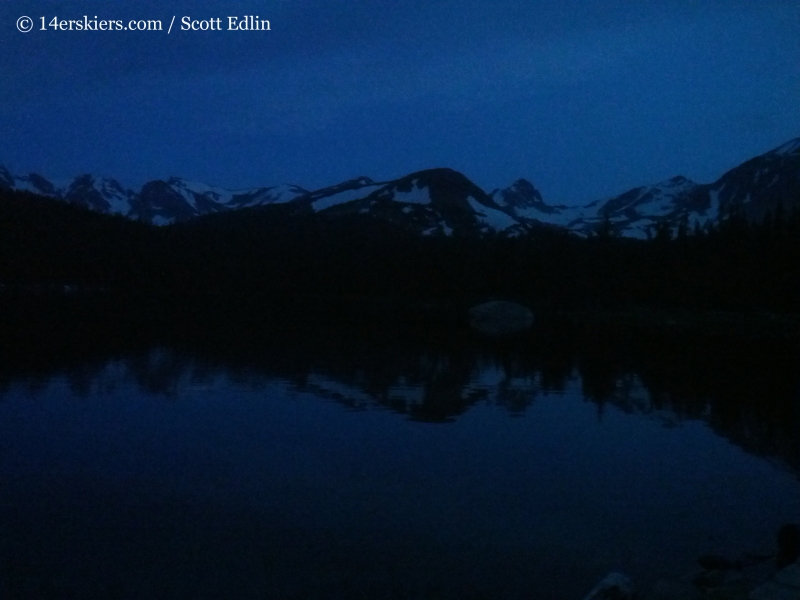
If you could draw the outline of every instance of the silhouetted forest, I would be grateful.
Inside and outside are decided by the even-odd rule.
[[[800,212],[779,210],[757,225],[732,214],[719,227],[693,230],[684,224],[675,235],[664,227],[648,241],[614,237],[606,227],[587,240],[559,230],[542,227],[521,238],[417,237],[395,226],[361,215],[331,218],[323,214],[296,214],[291,205],[270,206],[211,215],[168,227],[151,226],[19,192],[0,193],[0,280],[6,294],[57,291],[80,295],[97,292],[113,294],[131,305],[172,299],[181,304],[192,298],[225,306],[230,297],[243,298],[305,295],[330,297],[411,299],[423,302],[457,298],[475,300],[491,297],[523,298],[538,308],[577,309],[613,309],[633,306],[709,310],[797,312],[800,296]]]

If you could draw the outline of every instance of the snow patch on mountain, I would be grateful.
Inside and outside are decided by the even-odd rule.
[[[412,189],[408,192],[404,192],[396,190],[393,193],[393,200],[401,203],[412,204],[429,205],[431,204],[431,200],[429,188],[425,187],[418,187],[418,180],[412,180]]]
[[[297,198],[308,193],[306,190],[295,185],[285,184],[270,187],[263,190],[254,195],[252,200],[249,205],[280,204],[288,203]]]
[[[503,231],[518,224],[518,221],[509,215],[501,211],[484,205],[471,196],[468,196],[467,201],[475,213],[479,221],[490,227],[496,231]]]
[[[356,189],[349,189],[326,196],[312,202],[311,205],[314,211],[319,212],[338,205],[364,199],[382,186],[373,184],[364,186]]]
[[[716,190],[714,189],[709,190],[709,196],[710,204],[709,209],[705,212],[705,217],[709,220],[713,222],[718,220],[720,215],[720,196],[725,186],[723,186]]]
[[[0,189],[12,189],[14,186],[14,179],[10,172],[4,166],[0,165]]]
[[[26,176],[17,176],[13,177],[14,185],[14,189],[52,197],[57,196],[58,192],[55,186],[49,181],[40,175],[32,173]]]
[[[223,204],[230,199],[230,193],[223,195],[210,186],[196,182],[191,182],[178,178],[170,178],[167,182],[168,186],[182,197],[190,207],[196,211],[198,210],[197,201],[198,197],[206,196],[210,200],[214,202]]]
[[[112,214],[127,215],[130,208],[130,192],[126,193],[116,181],[103,178],[95,178],[93,182],[93,188],[109,203],[109,212]]]
[[[586,218],[592,218],[596,212],[592,208],[588,207],[567,207],[559,208],[551,212],[543,212],[539,209],[534,207],[513,210],[513,214],[520,218],[550,225],[570,228],[572,224]]]
[[[688,224],[691,228],[713,225],[735,213],[757,221],[781,207],[786,210],[800,203],[800,137],[728,171],[712,184],[697,184],[681,176],[653,185],[637,187],[617,196],[579,206],[546,203],[541,194],[529,180],[517,179],[507,188],[487,194],[459,172],[446,168],[426,169],[392,181],[376,182],[364,176],[311,192],[292,184],[246,189],[230,190],[176,177],[148,182],[138,191],[127,189],[112,179],[85,174],[66,182],[52,182],[36,173],[17,177],[0,165],[0,189],[14,189],[58,199],[96,211],[164,225],[218,212],[276,204],[294,203],[302,210],[320,212],[331,210],[331,216],[357,214],[390,222],[421,234],[436,235],[473,235],[493,230],[512,236],[539,226],[561,228],[584,237],[609,228],[612,234],[640,238],[649,237],[666,225],[674,232]]]
[[[779,155],[786,155],[793,154],[800,151],[800,138],[797,138],[781,146],[770,152],[770,154]]]
[[[519,209],[535,208],[543,212],[556,212],[558,207],[554,207],[547,205],[544,201],[540,192],[534,187],[532,183],[525,179],[518,179],[507,188],[494,190],[490,195],[493,201],[501,208],[512,207]]]
[[[70,182],[57,188],[57,196],[62,199],[72,204],[85,207],[102,213],[129,216],[131,199],[133,195],[133,191],[124,189],[119,182],[113,179],[84,174],[75,178]]]

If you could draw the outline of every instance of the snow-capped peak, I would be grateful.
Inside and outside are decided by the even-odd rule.
[[[9,189],[14,187],[14,179],[10,172],[4,166],[0,165],[0,189]]]
[[[71,203],[81,205],[100,212],[127,216],[130,211],[130,202],[133,195],[133,191],[124,189],[119,182],[113,179],[93,176],[90,173],[77,177],[60,191],[61,197]]]
[[[541,194],[532,183],[525,179],[518,179],[512,185],[505,189],[496,189],[490,195],[499,206],[520,209],[529,208],[534,206],[546,207]]]
[[[460,173],[448,168],[426,169],[391,181],[377,182],[363,175],[313,192],[290,184],[233,190],[175,177],[147,182],[139,191],[127,190],[115,180],[86,174],[64,183],[50,181],[35,173],[18,177],[0,165],[0,188],[26,191],[80,205],[99,212],[123,215],[150,223],[167,224],[217,212],[275,204],[294,203],[302,212],[323,213],[327,216],[361,215],[392,222],[423,234],[457,235],[499,231],[507,235],[541,225],[559,227],[584,236],[602,228],[623,236],[646,237],[665,224],[675,229],[681,224],[702,227],[725,219],[735,211],[757,221],[782,206],[785,210],[797,204],[800,197],[800,138],[796,138],[765,154],[757,156],[726,172],[714,183],[700,185],[680,175],[653,185],[640,186],[614,197],[580,206],[548,204],[530,181],[520,178],[507,188],[486,193]]]
[[[783,156],[792,154],[800,152],[800,138],[797,138],[786,143],[770,152],[770,154],[779,155]]]

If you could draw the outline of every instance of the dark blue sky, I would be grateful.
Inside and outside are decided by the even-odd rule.
[[[795,0],[726,1],[530,0],[525,2],[461,0],[297,0],[247,1],[17,0],[0,4],[0,162],[17,174],[36,170],[56,180],[87,172],[115,176],[128,185],[175,175],[231,188],[292,182],[314,189],[360,175],[388,180],[425,167],[447,166],[460,170],[488,191],[524,176],[534,182],[549,202],[582,203],[681,174],[701,182],[712,181],[730,167],[800,135],[800,4]],[[172,32],[40,31],[41,18],[80,19],[85,15],[102,19],[162,19],[165,30],[174,14],[178,18]],[[180,17],[210,18],[254,14],[270,20],[271,32],[181,32]],[[24,14],[34,18],[34,31],[18,33],[15,21]]]

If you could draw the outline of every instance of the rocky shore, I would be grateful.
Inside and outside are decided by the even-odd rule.
[[[744,555],[734,560],[720,556],[703,556],[698,558],[699,571],[687,577],[660,580],[650,590],[638,591],[630,578],[620,572],[609,573],[583,600],[800,600],[800,525],[786,524],[779,531],[777,537],[777,552],[768,556]]]

